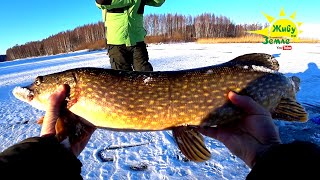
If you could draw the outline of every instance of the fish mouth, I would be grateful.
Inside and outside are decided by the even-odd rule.
[[[25,102],[29,103],[33,100],[34,96],[34,92],[29,89],[25,87],[15,87],[12,92],[15,97],[20,100]]]

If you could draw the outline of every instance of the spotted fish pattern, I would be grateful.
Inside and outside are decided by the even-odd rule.
[[[199,126],[203,127],[230,124],[242,118],[245,114],[228,100],[227,95],[230,90],[251,97],[257,102],[270,111],[274,118],[290,121],[307,121],[307,114],[303,107],[297,102],[295,97],[299,87],[300,80],[296,77],[287,77],[278,72],[279,64],[272,55],[256,53],[242,55],[226,63],[207,67],[177,71],[147,72],[125,71],[97,68],[78,68],[38,77],[33,84],[27,87],[21,88],[28,92],[26,95],[17,90],[14,93],[16,97],[40,109],[46,106],[48,97],[62,84],[68,84],[70,88],[67,107],[70,111],[83,119],[87,125],[116,130],[143,131],[172,130],[179,147],[188,158],[195,161],[203,161],[210,158],[210,153],[205,147],[202,136],[191,127]]]

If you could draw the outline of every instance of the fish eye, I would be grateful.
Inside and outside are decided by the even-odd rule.
[[[35,82],[36,85],[40,85],[42,83],[37,79]]]
[[[40,85],[42,81],[42,77],[40,76],[38,77],[37,77],[34,83],[35,85],[39,86]]]

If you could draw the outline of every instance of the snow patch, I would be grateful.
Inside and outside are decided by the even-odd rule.
[[[147,84],[152,81],[152,78],[150,77],[145,76],[144,80],[143,80],[145,84]]]
[[[32,93],[29,89],[20,87],[18,86],[19,87],[15,87],[12,92],[15,97],[20,100],[25,102],[29,102],[31,97],[32,95],[33,97],[33,91]]]
[[[213,69],[212,71],[211,69],[207,71],[206,74],[213,74]]]
[[[273,70],[263,66],[260,66],[252,65],[252,69],[255,71],[263,72],[270,73],[275,73],[277,72]]]

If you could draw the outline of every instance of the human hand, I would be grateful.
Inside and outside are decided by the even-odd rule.
[[[49,103],[47,107],[46,106],[46,111],[45,115],[43,119],[41,131],[40,135],[41,137],[46,136],[54,135],[58,134],[58,132],[60,124],[58,125],[57,123],[59,118],[61,118],[61,114],[60,114],[62,106],[64,105],[63,103],[66,97],[67,92],[67,88],[65,85],[59,87],[56,92],[53,93],[49,98]],[[86,133],[79,141],[73,142],[70,144],[70,148],[74,155],[77,156],[80,154],[87,144],[91,136],[95,130],[95,128],[91,127],[87,127],[86,129]],[[67,117],[67,121],[69,117],[70,122],[75,120],[76,115],[70,115],[70,113]],[[65,140],[69,141],[69,138]]]
[[[269,112],[249,97],[237,95],[237,94],[233,92],[229,92],[228,97],[232,103],[240,108],[247,114],[239,123],[234,126],[230,127],[221,127],[199,128],[199,132],[207,136],[211,137],[220,141],[235,155],[244,161],[248,166],[252,168],[255,163],[257,156],[266,151],[271,145],[276,144],[280,144],[281,142],[279,135],[278,130],[273,122],[272,118]]]
[[[61,106],[63,105],[63,101],[64,101],[66,97],[67,91],[65,86],[60,86],[57,90],[57,91],[52,94],[49,98],[49,103],[47,107],[46,108],[46,112],[44,117],[42,121],[42,126],[40,136],[42,136],[55,135],[56,133],[55,126],[58,119],[60,115]]]

